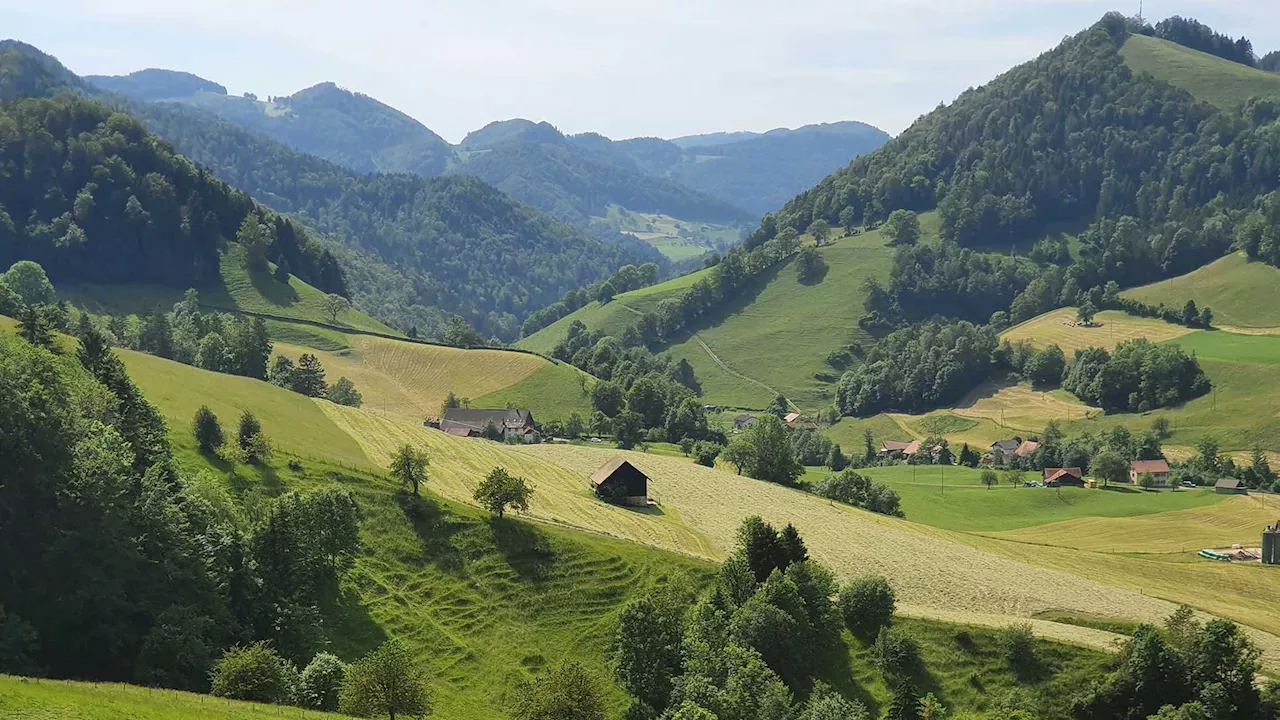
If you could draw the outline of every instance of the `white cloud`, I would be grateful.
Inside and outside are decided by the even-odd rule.
[[[860,119],[897,133],[923,112],[1037,54],[1097,19],[1114,5],[1100,0],[587,0],[366,0],[356,3],[327,0],[221,0],[215,4],[179,0],[51,0],[41,3],[0,0],[0,28],[57,55],[79,73],[119,73],[152,66],[186,69],[239,90],[279,96],[327,79],[369,94],[411,114],[452,141],[491,120],[517,116],[550,121],[569,131],[597,130],[611,136],[660,135]],[[1147,16],[1195,15],[1226,33],[1250,35],[1261,50],[1280,45],[1280,4],[1269,0],[1147,0]]]

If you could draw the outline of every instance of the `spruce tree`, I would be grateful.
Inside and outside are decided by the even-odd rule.
[[[206,406],[202,405],[195,415],[193,426],[193,434],[202,452],[209,453],[215,453],[223,446],[225,439],[224,434],[218,419],[214,413]]]

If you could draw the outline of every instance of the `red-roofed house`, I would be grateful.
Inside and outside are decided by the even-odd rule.
[[[1043,472],[1044,483],[1048,487],[1071,486],[1084,487],[1083,474],[1081,468],[1075,467],[1070,468],[1045,468]]]
[[[1037,450],[1039,442],[1028,440],[1021,443],[1015,452],[1016,457],[1027,457],[1034,453]]]
[[[901,456],[904,451],[913,444],[913,442],[886,440],[882,442],[882,446],[877,455],[879,457],[894,457]]]
[[[1157,485],[1167,485],[1169,480],[1170,472],[1170,468],[1166,460],[1161,459],[1157,460],[1139,460],[1131,463],[1130,478],[1131,483],[1137,484],[1141,476],[1146,473],[1151,473],[1154,477]]]

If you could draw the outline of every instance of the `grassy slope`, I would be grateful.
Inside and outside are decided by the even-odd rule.
[[[1076,310],[1072,308],[1062,308],[1039,316],[1013,327],[1001,334],[1001,338],[1015,342],[1026,340],[1039,347],[1055,344],[1062,348],[1070,360],[1075,350],[1093,347],[1100,347],[1110,350],[1120,343],[1135,338],[1145,338],[1155,342],[1169,340],[1190,333],[1193,329],[1156,319],[1135,317],[1119,311],[1105,311],[1097,314],[1094,322],[1097,327],[1087,327],[1068,325],[1076,316]]]
[[[672,356],[687,358],[695,370],[707,402],[738,407],[765,408],[778,390],[801,408],[812,409],[829,403],[839,371],[824,362],[828,353],[866,337],[856,323],[863,313],[864,279],[887,275],[893,252],[878,231],[860,235],[842,238],[820,250],[830,269],[820,282],[805,285],[798,281],[793,262],[778,268],[758,293],[729,308],[715,324],[668,348]],[[723,363],[723,367],[712,358],[711,352]],[[826,375],[828,380],[818,380],[815,375]]]
[[[334,383],[341,375],[350,378],[362,394],[366,408],[422,421],[427,416],[437,417],[450,390],[460,398],[469,398],[473,407],[526,407],[534,409],[535,418],[546,420],[565,417],[575,411],[589,416],[591,408],[580,372],[569,366],[556,364],[535,355],[495,350],[470,350],[404,342],[369,336],[351,335],[347,339],[351,347],[346,350],[316,353],[325,367],[327,380]],[[295,359],[309,348],[277,343],[275,352]]]
[[[609,334],[621,333],[627,326],[634,324],[639,315],[655,309],[661,300],[677,297],[704,275],[707,271],[697,271],[648,287],[618,295],[610,303],[604,304],[594,301],[539,331],[517,342],[515,347],[547,354],[561,341],[574,321],[581,321],[591,331],[599,330]]]
[[[694,334],[680,339],[663,351],[692,363],[708,403],[747,408],[765,408],[780,391],[802,409],[815,409],[830,402],[835,380],[841,372],[825,364],[827,353],[866,337],[857,324],[863,313],[863,282],[868,277],[886,278],[893,254],[878,230],[838,239],[821,249],[830,269],[821,282],[807,285],[799,283],[792,262],[774,271],[761,285]],[[520,347],[548,353],[574,320],[581,320],[589,329],[616,333],[635,321],[635,312],[651,309],[662,299],[675,296],[700,276],[696,273],[645,290],[624,294],[605,307],[595,302],[516,344]],[[934,212],[921,217],[926,242],[936,236],[938,223]]]
[[[329,324],[330,320],[320,306],[325,294],[291,274],[287,284],[277,281],[270,272],[251,272],[246,268],[242,248],[230,243],[220,263],[221,283],[207,288],[199,288],[201,302],[210,307],[259,313]],[[59,288],[60,294],[74,304],[94,313],[126,314],[150,312],[158,307],[166,310],[183,297],[183,291],[169,287],[146,285],[80,285]],[[339,315],[336,325],[361,330],[398,334],[395,330],[357,310],[348,310]],[[307,328],[320,334],[324,330]]]
[[[1212,309],[1216,324],[1249,328],[1280,328],[1280,270],[1261,262],[1250,262],[1243,253],[1234,253],[1185,275],[1127,291],[1122,294],[1150,304],[1162,303],[1179,308],[1189,299]]]
[[[126,718],[130,720],[259,720],[278,719],[285,712],[292,718],[311,720],[339,720],[345,716],[253,703],[224,700],[210,696],[116,684],[97,684],[64,681],[36,680],[0,675],[0,720],[114,720]]]
[[[1280,98],[1280,74],[1265,72],[1157,38],[1135,35],[1127,40],[1121,51],[1127,65],[1137,73],[1145,72],[1187,92],[1199,99],[1222,108],[1238,106],[1251,97],[1265,97]]]

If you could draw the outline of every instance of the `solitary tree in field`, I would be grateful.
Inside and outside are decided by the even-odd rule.
[[[332,323],[336,323],[339,315],[351,307],[348,299],[335,293],[330,293],[325,295],[322,301],[322,309],[329,317]]]
[[[207,406],[201,406],[195,415],[193,426],[193,433],[202,452],[215,453],[221,448],[225,440],[224,434],[217,417]]]
[[[1015,468],[1005,472],[1005,478],[1008,483],[1014,487],[1022,485],[1024,481],[1023,476],[1023,471]]]
[[[237,436],[237,443],[240,459],[247,463],[259,463],[271,454],[270,445],[263,431],[260,421],[250,412],[245,410],[239,420]]]
[[[473,495],[474,499],[500,519],[504,517],[505,509],[509,507],[527,513],[529,497],[534,493],[523,477],[510,475],[505,469],[495,467],[478,486]]]
[[[604,720],[606,711],[603,692],[598,679],[593,676],[581,665],[575,662],[566,661],[558,667],[540,676],[534,681],[524,683],[517,688],[517,697],[513,715],[516,720]]]
[[[1096,315],[1097,310],[1093,303],[1086,298],[1077,309],[1077,321],[1082,324],[1087,325],[1091,325]]]
[[[340,378],[336,383],[327,390],[326,395],[328,399],[336,404],[359,408],[362,404],[362,396],[350,379],[344,376]]]
[[[390,720],[403,716],[418,718],[426,717],[431,711],[431,694],[423,674],[415,667],[411,652],[397,641],[391,640],[383,644],[347,669],[340,697],[340,707],[343,713],[362,717],[385,716]]]
[[[998,483],[999,480],[997,474],[992,470],[988,469],[981,472],[981,482],[989,489]]]
[[[399,481],[401,487],[410,486],[414,495],[418,497],[421,484],[425,483],[428,478],[427,466],[429,462],[428,455],[405,442],[396,452],[393,456],[390,467],[392,477]]]
[[[1139,486],[1145,489],[1152,489],[1156,487],[1157,483],[1155,476],[1149,472],[1144,472],[1139,476],[1138,481]]]

